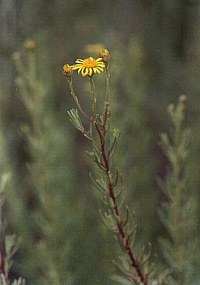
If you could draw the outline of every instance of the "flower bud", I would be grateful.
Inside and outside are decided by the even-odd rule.
[[[73,71],[73,65],[65,64],[63,67],[63,72],[66,76],[70,77],[72,75]]]
[[[30,51],[33,51],[37,46],[36,41],[35,41],[32,39],[27,39],[24,43],[24,48]]]
[[[181,95],[179,98],[179,102],[185,104],[187,101],[187,96],[185,95]]]
[[[111,57],[111,55],[108,49],[104,48],[100,51],[99,55],[105,63],[108,63],[110,61]]]

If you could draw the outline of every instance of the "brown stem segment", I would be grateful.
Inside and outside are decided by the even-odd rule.
[[[0,224],[0,228],[1,226],[0,231],[0,274],[3,274],[5,278],[7,278],[6,265],[6,258],[5,241],[5,235],[3,227],[3,222],[4,224],[2,217],[2,210],[1,206],[3,205],[0,205],[0,220],[1,218]]]
[[[106,123],[104,120],[104,124],[100,127],[96,121],[94,124],[100,140],[100,146],[102,159],[102,163],[104,167],[107,180],[108,193],[113,205],[113,212],[116,218],[116,222],[118,234],[119,239],[123,247],[129,258],[133,269],[136,273],[138,277],[138,281],[144,285],[148,285],[148,282],[147,275],[143,273],[143,272],[139,263],[139,262],[135,256],[131,247],[128,234],[126,232],[122,217],[120,211],[115,194],[113,184],[112,182],[110,173],[109,156],[106,151],[106,138],[105,140],[106,134]]]
[[[5,267],[5,255],[3,245],[0,245],[0,274],[3,274],[5,277],[6,272]]]

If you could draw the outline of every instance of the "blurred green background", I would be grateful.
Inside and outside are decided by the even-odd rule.
[[[159,134],[169,128],[166,106],[184,93],[188,98],[188,114],[187,119],[192,129],[191,153],[188,162],[189,190],[196,200],[200,198],[199,192],[200,180],[199,176],[200,140],[199,120],[200,88],[200,2],[196,0],[63,0],[0,0],[0,95],[1,131],[5,139],[5,147],[1,152],[6,152],[8,169],[12,172],[12,181],[8,196],[9,203],[7,216],[10,232],[15,232],[22,240],[16,256],[12,274],[25,276],[30,284],[104,285],[115,284],[109,277],[113,272],[113,260],[116,254],[117,246],[102,222],[97,209],[102,207],[88,178],[90,166],[85,154],[88,147],[87,143],[71,125],[66,116],[66,110],[73,106],[62,70],[63,64],[88,55],[89,45],[100,44],[108,48],[112,55],[112,88],[113,124],[121,130],[121,137],[117,163],[123,170],[128,186],[129,205],[136,213],[138,224],[138,235],[141,242],[151,242],[155,260],[163,259],[158,244],[159,237],[166,236],[166,231],[159,219],[158,212],[159,205],[164,198],[157,184],[157,177],[165,178],[168,163],[159,146]],[[29,62],[33,69],[21,74],[16,69],[12,54],[21,51],[26,66],[27,52],[35,62]],[[28,85],[24,95],[19,87],[20,78],[26,81],[26,75],[32,78],[35,85],[32,89]],[[34,51],[26,51],[23,42],[29,38],[37,42]],[[86,92],[83,80],[76,78],[76,88],[80,90],[84,96]],[[25,96],[33,98],[32,105],[26,103]]]

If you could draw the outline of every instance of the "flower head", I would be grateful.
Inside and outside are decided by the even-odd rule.
[[[67,76],[71,76],[73,72],[74,68],[74,66],[73,65],[65,64],[63,67],[63,73]]]
[[[105,63],[109,63],[107,62],[111,59],[111,55],[108,49],[104,48],[102,48],[99,54],[102,59]]]
[[[187,96],[185,95],[181,95],[179,98],[179,102],[184,103],[188,102],[187,101]]]
[[[27,39],[24,43],[24,48],[31,51],[35,49],[37,46],[36,41],[35,41],[32,39]]]
[[[103,58],[98,58],[96,59],[92,57],[88,57],[90,58],[82,59],[77,59],[73,69],[76,70],[78,70],[78,74],[80,74],[80,72],[83,77],[87,76],[91,76],[90,77],[94,75],[95,74],[99,74],[103,72],[105,68],[105,64],[102,59]]]

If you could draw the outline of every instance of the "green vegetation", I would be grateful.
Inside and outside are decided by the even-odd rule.
[[[0,0],[0,40],[0,151],[0,285],[200,285],[199,226],[199,189],[200,185],[199,172],[199,122],[200,118],[199,101],[200,54],[199,49],[199,9],[197,1],[163,0],[158,3],[154,1],[111,1],[70,0],[66,1],[50,0],[22,1]]]

